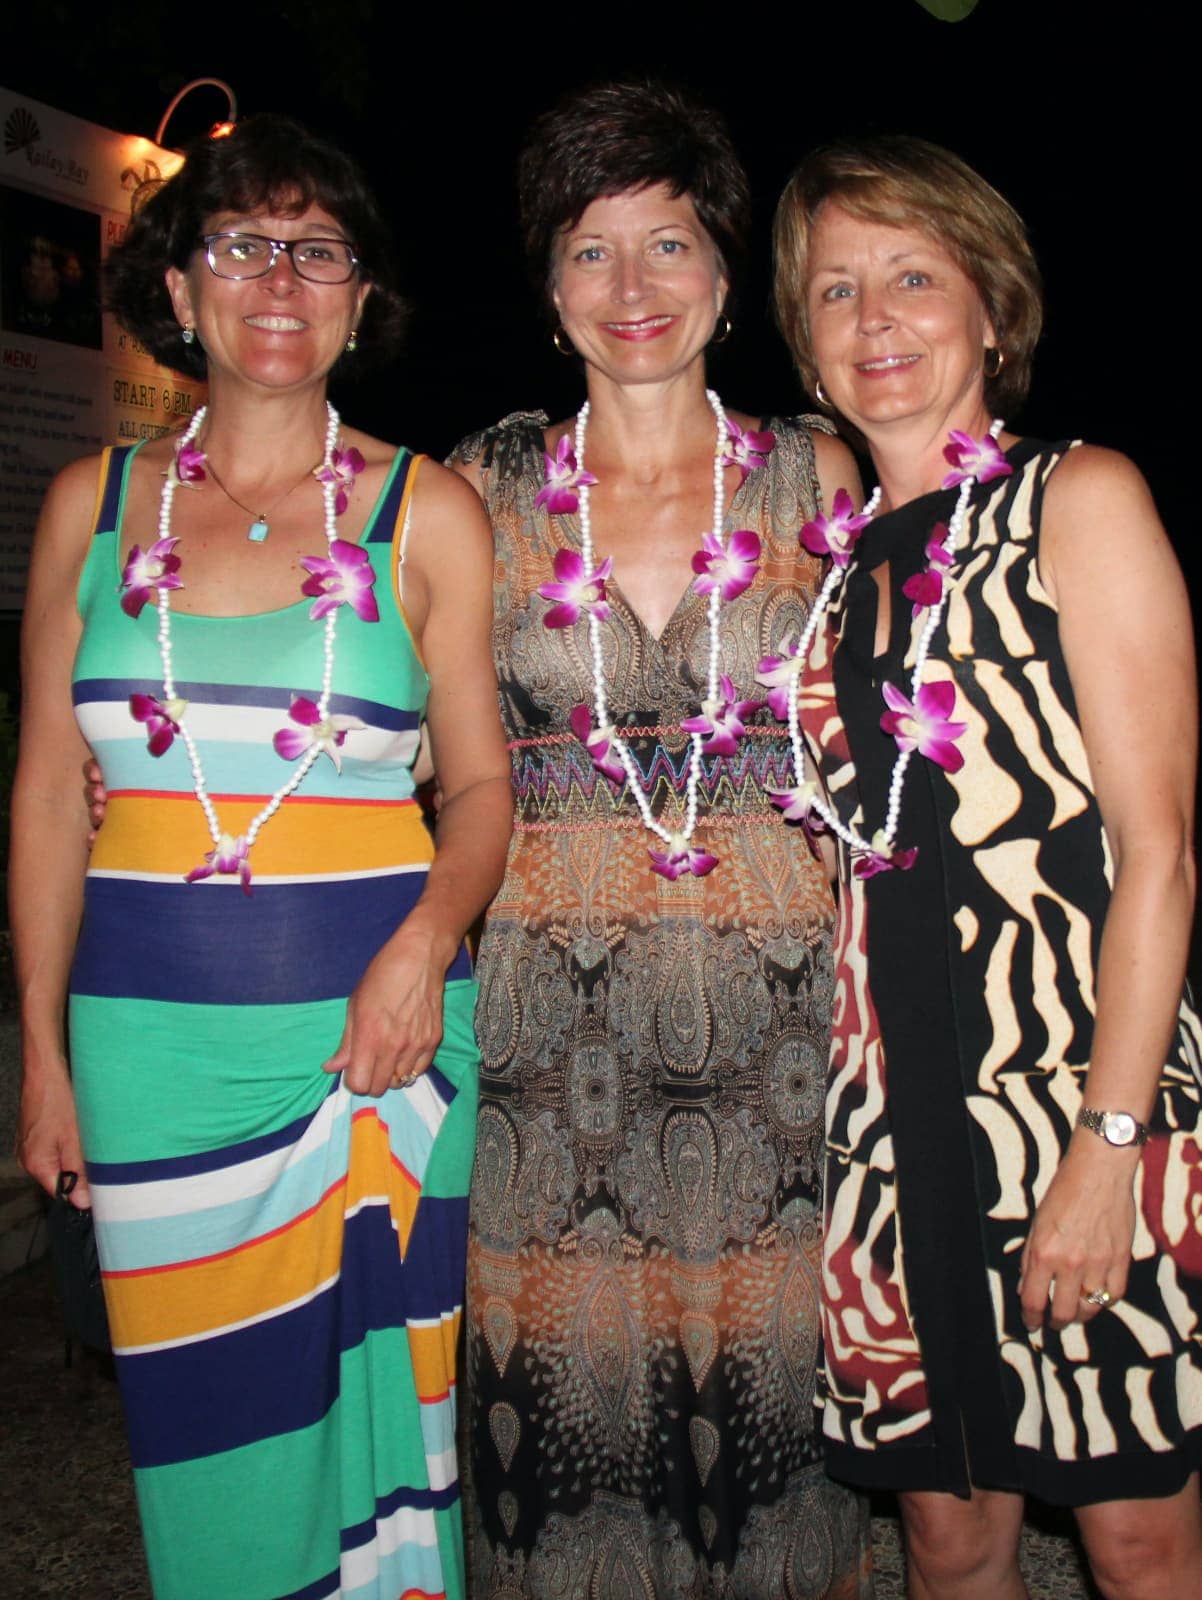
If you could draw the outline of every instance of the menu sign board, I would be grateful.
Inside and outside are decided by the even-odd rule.
[[[118,134],[0,87],[0,612],[21,609],[32,532],[49,479],[67,462],[111,443],[131,443],[158,436],[192,414],[203,397],[201,383],[157,366],[142,347],[101,308],[101,265],[109,249],[123,238],[134,192],[145,182],[172,175],[182,158],[141,137]]]

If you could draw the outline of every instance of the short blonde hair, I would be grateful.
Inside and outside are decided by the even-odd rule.
[[[904,136],[883,136],[822,147],[805,158],[786,184],[774,220],[775,296],[777,320],[807,390],[814,392],[818,376],[811,344],[807,299],[810,248],[816,215],[824,202],[831,199],[852,216],[878,224],[920,229],[945,249],[975,286],[993,326],[1004,361],[998,375],[986,377],[985,392],[989,406],[1001,415],[1021,402],[1028,392],[1033,356],[1042,325],[1042,283],[1024,225],[1016,210],[959,156],[926,141]]]

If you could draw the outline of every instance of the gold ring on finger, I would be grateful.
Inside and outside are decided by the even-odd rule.
[[[1090,1290],[1082,1290],[1079,1298],[1084,1303],[1102,1309],[1108,1308],[1112,1303],[1113,1298],[1110,1292],[1104,1288]]]

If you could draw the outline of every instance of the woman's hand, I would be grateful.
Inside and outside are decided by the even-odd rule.
[[[1113,1148],[1088,1131],[1077,1130],[1035,1215],[1023,1255],[1020,1289],[1024,1325],[1033,1332],[1050,1312],[1050,1325],[1058,1331],[1076,1319],[1085,1323],[1105,1308],[1087,1303],[1085,1295],[1105,1290],[1115,1302],[1125,1294],[1135,1228],[1134,1177],[1139,1151]]]
[[[446,960],[435,957],[429,941],[409,929],[407,923],[374,958],[349,1000],[342,1038],[334,1055],[323,1065],[326,1072],[342,1072],[346,1086],[354,1093],[379,1096],[391,1087],[406,1086],[429,1067],[442,1036],[442,1007]]]
[[[17,1128],[16,1155],[24,1169],[52,1196],[56,1193],[60,1173],[71,1171],[79,1173],[79,1181],[70,1195],[70,1202],[79,1209],[87,1209],[91,1204],[79,1135],[73,1096],[65,1066],[60,1071],[26,1074],[22,1086]]]

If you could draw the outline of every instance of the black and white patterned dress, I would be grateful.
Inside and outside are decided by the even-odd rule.
[[[1127,1295],[1088,1324],[1029,1334],[1021,1323],[1018,1282],[1023,1242],[1072,1131],[1092,1047],[1095,972],[1113,872],[1058,634],[1057,613],[1038,572],[1040,514],[1046,482],[1069,446],[1020,441],[1009,453],[1013,476],[973,488],[967,545],[925,675],[954,681],[964,767],[953,775],[915,756],[905,786],[897,843],[920,849],[915,867],[858,880],[843,866],[827,1132],[824,1428],[831,1471],[857,1484],[963,1492],[971,1482],[1071,1504],[1176,1491],[1202,1459],[1202,1155],[1199,1021],[1186,1002],[1161,1082],[1137,1184],[1138,1222]],[[895,741],[880,731],[882,681],[907,689],[920,620],[901,586],[925,566],[924,545],[954,508],[956,490],[924,496],[869,526],[840,611],[819,647],[806,688],[804,718],[839,812],[869,834],[883,823]],[[891,607],[888,649],[873,657],[878,592],[872,571],[886,567]]]

